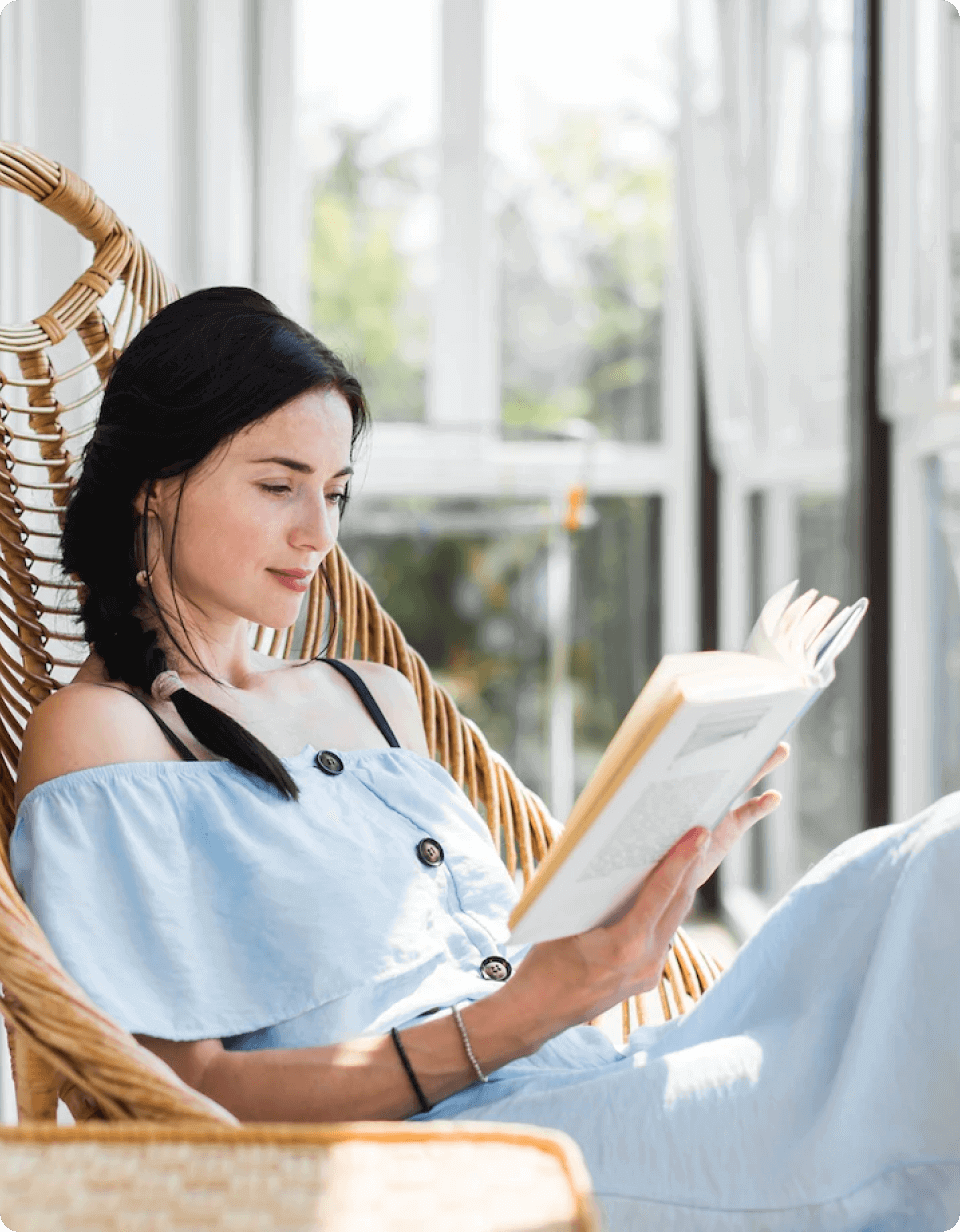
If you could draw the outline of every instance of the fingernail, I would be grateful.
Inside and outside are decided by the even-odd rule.
[[[695,849],[697,853],[701,853],[706,847],[710,840],[710,833],[707,831],[703,831],[698,837],[695,844]]]

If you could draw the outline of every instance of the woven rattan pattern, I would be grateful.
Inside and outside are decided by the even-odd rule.
[[[107,1125],[88,1124],[65,1129],[30,1127],[0,1129],[0,1218],[16,1232],[170,1232],[221,1229],[239,1232],[355,1232],[363,1227],[383,1232],[421,1232],[425,1228],[456,1228],[461,1232],[591,1232],[599,1227],[586,1170],[576,1147],[563,1134],[464,1123],[420,1127],[385,1124],[322,1127],[246,1126],[231,1130],[193,1126]]]
[[[59,1095],[79,1121],[98,1116],[109,1120],[178,1118],[235,1121],[232,1116],[182,1083],[166,1066],[98,1009],[64,971],[11,880],[8,850],[13,821],[14,779],[24,724],[34,706],[71,675],[85,648],[69,616],[76,589],[57,570],[60,518],[84,443],[95,419],[97,401],[117,356],[142,325],[179,294],[141,244],[85,182],[68,169],[21,146],[0,142],[0,186],[15,189],[57,213],[94,245],[93,263],[50,308],[26,325],[0,327],[0,838],[0,976],[4,993],[0,1006],[9,1030],[20,1120],[54,1119]],[[541,799],[523,785],[474,724],[459,713],[449,694],[432,680],[428,667],[337,547],[327,564],[340,618],[330,653],[382,662],[406,674],[417,692],[430,750],[484,813],[493,839],[511,872],[528,879],[557,831]],[[719,975],[720,967],[678,930],[659,990],[622,1005],[623,1036],[637,1023],[683,1013]],[[308,596],[302,656],[316,655],[326,637],[329,613],[318,577]],[[292,653],[294,630],[257,630],[256,648],[281,658]]]

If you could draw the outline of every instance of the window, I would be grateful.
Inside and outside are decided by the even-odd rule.
[[[301,156],[308,181],[307,220],[310,327],[357,371],[366,389],[375,418],[381,421],[422,421],[425,416],[425,389],[437,241],[436,179],[439,94],[439,7],[435,0],[409,0],[401,6],[363,0],[342,7],[299,2],[298,83]]]
[[[370,395],[374,426],[342,537],[345,549],[439,679],[526,781],[563,817],[660,655],[669,607],[676,650],[695,621],[678,606],[693,606],[687,533],[695,493],[687,479],[683,398],[662,389],[667,271],[673,250],[673,174],[676,115],[673,6],[600,0],[585,23],[580,5],[489,1],[479,6],[418,2],[397,12],[383,0],[362,0],[347,13],[301,4],[300,137],[310,172],[310,290],[314,329],[355,367]],[[563,529],[570,491],[583,485],[587,507],[579,530]],[[368,31],[374,27],[390,55],[370,63]],[[353,81],[344,65],[360,62],[365,70]],[[337,60],[330,46],[360,49]]]
[[[672,216],[673,142],[676,124],[673,7],[602,0],[590,6],[589,21],[578,4],[541,0],[491,0],[489,7],[489,146],[498,256],[501,407],[504,427],[515,430],[551,428],[569,419],[589,418],[604,436],[631,441],[659,440],[663,285]]]

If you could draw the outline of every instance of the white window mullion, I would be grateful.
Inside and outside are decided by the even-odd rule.
[[[492,266],[492,231],[487,200],[485,133],[485,0],[442,0],[440,155],[440,249],[438,283],[435,300],[427,404],[427,418],[434,424],[460,424],[490,429],[500,420]]]
[[[296,122],[295,8],[293,0],[257,0],[254,15],[252,58],[254,63],[255,155],[254,165],[256,202],[254,246],[254,274],[256,287],[295,319],[306,322],[308,314],[307,264],[302,223],[304,193],[295,156]]]
[[[83,125],[85,113],[84,58],[88,51],[84,7],[76,0],[49,0],[36,6],[35,29],[37,42],[36,77],[35,147],[39,153],[64,164],[82,175],[86,174],[83,158]],[[30,260],[36,270],[36,299],[27,307],[31,318],[47,310],[63,293],[86,264],[89,249],[78,233],[48,211],[28,203],[35,216],[36,246]]]
[[[675,206],[672,261],[668,265],[664,291],[664,316],[662,401],[663,446],[669,483],[663,496],[661,559],[661,653],[687,653],[697,648],[697,556],[698,550],[697,499],[698,495],[696,437],[697,411],[695,380],[695,353],[689,273],[679,212]]]
[[[196,8],[196,50],[197,98],[196,133],[198,220],[196,278],[200,286],[250,284],[253,279],[253,118],[251,114],[248,49],[250,26],[248,0],[206,0]]]

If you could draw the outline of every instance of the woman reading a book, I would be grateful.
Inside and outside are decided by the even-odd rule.
[[[616,923],[523,949],[509,946],[507,916],[518,895],[482,820],[450,776],[429,757],[414,690],[401,674],[368,662],[280,662],[250,649],[249,626],[289,627],[337,535],[366,409],[360,386],[332,353],[253,290],[215,287],[174,301],[147,324],[118,359],[64,524],[63,568],[81,582],[82,623],[92,651],[74,680],[38,707],[24,737],[11,856],[15,880],[66,969],[98,1004],[191,1084],[246,1122],[480,1117],[560,1128],[580,1143],[611,1229],[925,1229],[940,1232],[960,1213],[960,992],[940,974],[957,966],[960,805],[950,798],[912,822],[856,836],[832,853],[789,894],[713,990],[684,1018],[637,1030],[622,1049],[588,1021],[628,996],[656,986],[672,935],[732,842],[779,801],[771,791],[739,807],[714,831],[692,830],[662,858]]]

